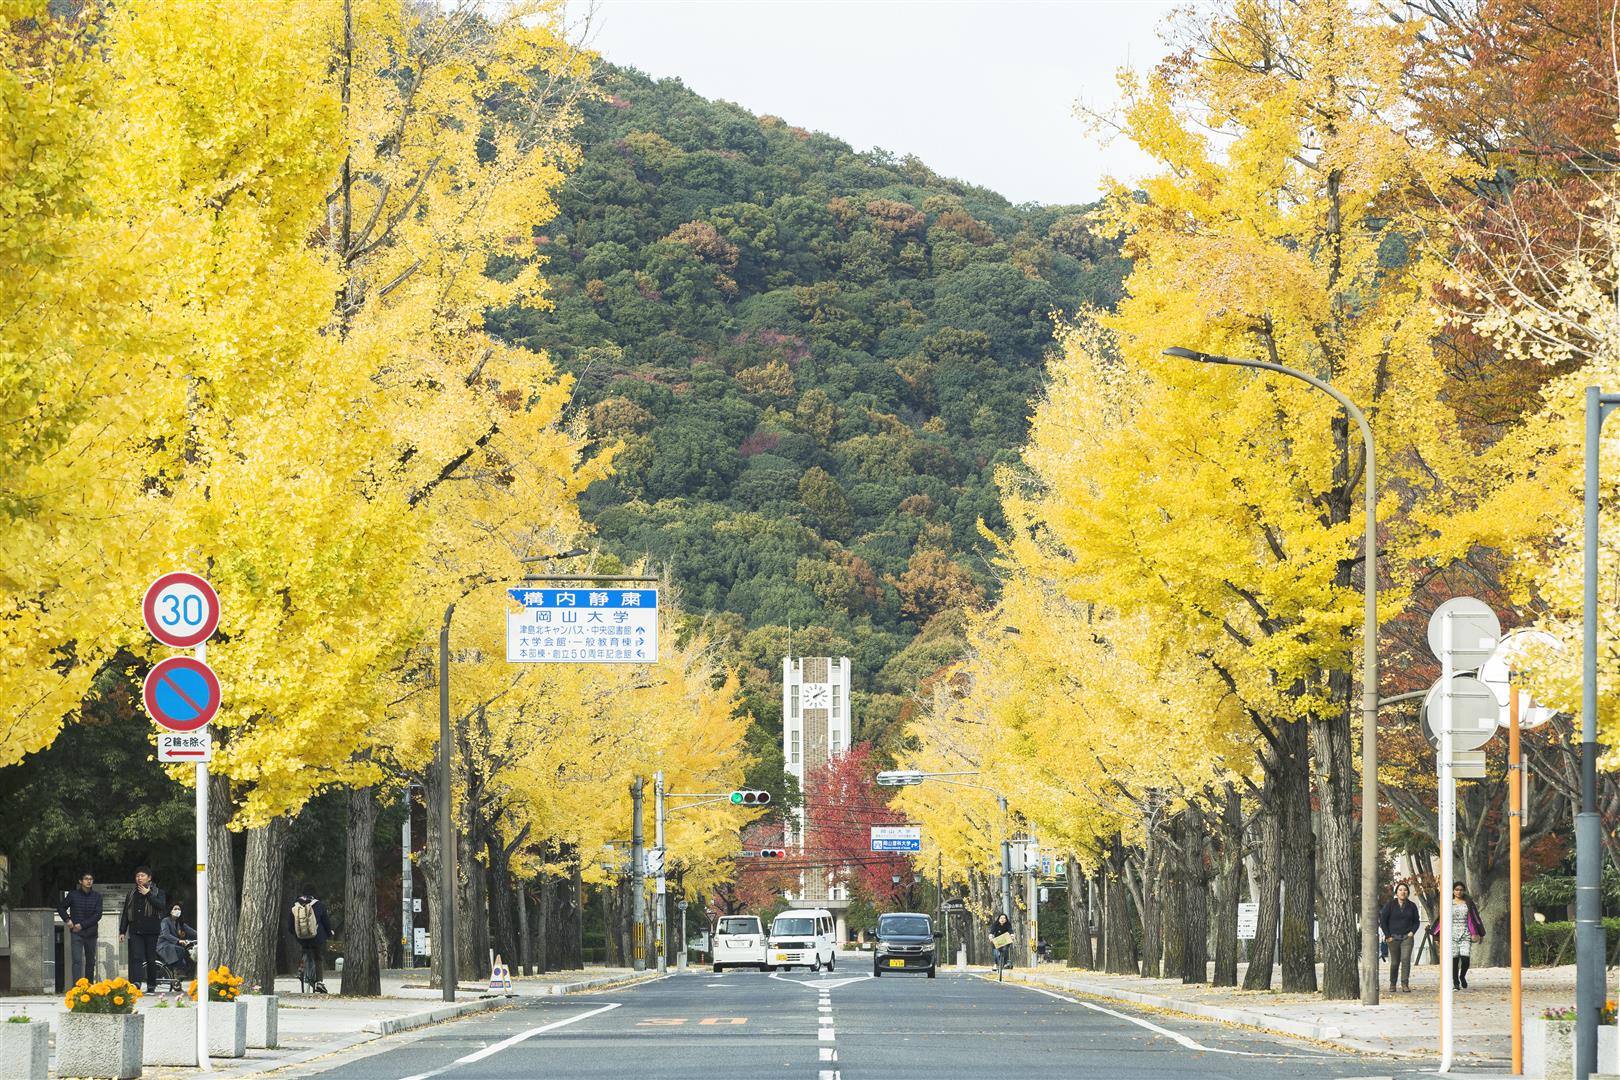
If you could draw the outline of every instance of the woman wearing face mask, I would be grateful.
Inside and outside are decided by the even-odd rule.
[[[195,972],[195,961],[191,951],[196,942],[196,930],[182,920],[182,908],[177,904],[172,904],[168,914],[161,920],[157,949],[159,958],[172,970],[184,978],[192,978]]]

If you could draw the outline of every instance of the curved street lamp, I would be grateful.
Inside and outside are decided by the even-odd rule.
[[[1361,861],[1361,960],[1360,965],[1361,1003],[1374,1006],[1379,1000],[1377,881],[1377,714],[1378,706],[1376,493],[1374,439],[1365,415],[1347,396],[1329,384],[1305,372],[1271,362],[1227,357],[1173,346],[1163,354],[1192,361],[1265,370],[1303,381],[1334,398],[1359,425],[1363,438],[1365,480],[1363,673],[1361,710],[1363,725],[1362,758]]]

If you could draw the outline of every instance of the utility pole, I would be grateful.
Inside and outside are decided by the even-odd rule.
[[[1007,835],[1007,824],[1008,806],[1005,797],[997,794],[998,805],[1003,817],[1003,837],[1001,843],[1002,870],[1001,879],[1001,890],[1002,910],[1011,919],[1013,914],[1011,875],[1011,860],[1010,841]]]
[[[633,810],[632,835],[632,886],[631,905],[633,926],[632,943],[632,968],[637,971],[644,971],[646,967],[646,916],[644,890],[645,876],[643,812],[644,800],[644,778],[637,776],[630,786]]]
[[[667,915],[666,906],[666,877],[664,851],[664,773],[660,770],[655,773],[655,848],[659,854],[655,885],[656,912],[655,917],[655,941],[657,956],[657,971],[661,974],[667,973],[666,930]]]
[[[441,627],[439,650],[440,733],[438,751],[440,832],[439,837],[439,860],[440,886],[439,908],[432,916],[432,948],[441,954],[442,997],[447,1003],[455,1000],[457,985],[455,935],[456,837],[452,817],[452,767],[450,733],[450,669],[449,646],[451,623],[456,604],[452,602],[447,607]]]

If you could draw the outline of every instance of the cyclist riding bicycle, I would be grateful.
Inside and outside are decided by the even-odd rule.
[[[993,953],[998,972],[1011,966],[1011,949],[1014,938],[1012,924],[1007,914],[1001,912],[993,920],[989,930],[989,934],[993,947]]]
[[[322,976],[322,952],[325,941],[334,936],[328,918],[324,903],[315,897],[313,886],[306,884],[288,912],[287,927],[301,946],[300,980],[306,989],[323,994],[327,992]]]

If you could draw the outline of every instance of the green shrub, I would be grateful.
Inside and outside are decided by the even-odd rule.
[[[1533,966],[1557,966],[1574,962],[1574,924],[1570,922],[1530,922],[1525,925],[1528,948],[1528,963]],[[1610,964],[1620,957],[1620,918],[1606,918],[1602,920],[1604,927],[1607,953]]]

